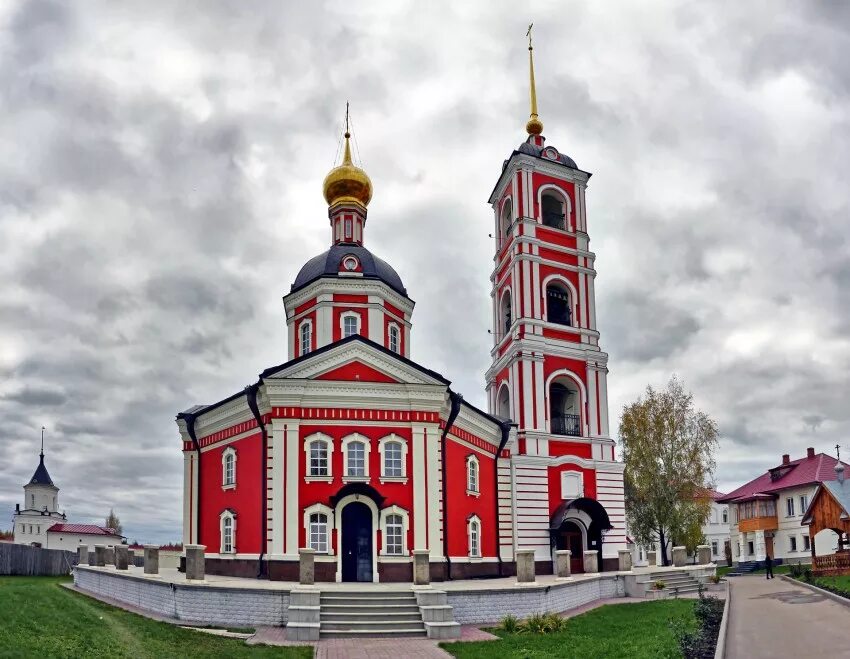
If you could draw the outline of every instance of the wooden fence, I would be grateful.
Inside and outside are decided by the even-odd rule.
[[[846,553],[836,553],[836,554],[821,556],[815,556],[813,560],[813,573],[819,576],[832,576],[844,574],[850,574],[850,556]]]
[[[70,574],[71,569],[77,562],[77,555],[72,551],[45,549],[26,545],[1,542],[0,547],[0,575],[47,576],[60,576]]]

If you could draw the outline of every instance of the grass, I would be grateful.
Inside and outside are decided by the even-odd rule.
[[[287,659],[306,659],[312,656],[312,647],[299,647],[246,646],[243,640],[219,637],[184,629],[174,625],[156,621],[104,604],[80,594],[69,591],[60,585],[69,578],[35,577],[0,577],[0,657],[63,657],[74,658],[97,657],[158,658],[213,657],[281,657]]]
[[[520,658],[525,659],[586,658],[603,659],[626,658],[679,658],[681,654],[669,625],[671,619],[682,618],[695,627],[696,622],[693,614],[694,600],[678,600],[672,599],[633,604],[606,605],[570,619],[563,631],[549,634],[518,634],[491,630],[502,638],[498,641],[441,643],[443,649],[459,659]]]
[[[812,582],[818,586],[831,590],[831,591],[844,596],[850,598],[850,576],[846,575],[842,575],[838,576],[815,577]]]
[[[790,565],[786,564],[781,564],[773,567],[773,571],[774,575],[790,573]],[[718,576],[724,576],[736,569],[735,567],[729,566],[722,566],[717,568],[717,572]],[[747,574],[764,576],[767,571],[763,568]]]

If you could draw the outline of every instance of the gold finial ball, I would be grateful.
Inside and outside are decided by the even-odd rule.
[[[324,197],[330,207],[340,203],[356,203],[365,207],[369,204],[372,194],[372,182],[366,173],[360,168],[348,163],[343,164],[331,170],[326,177],[323,184]]]
[[[529,135],[538,135],[542,134],[543,128],[543,124],[536,115],[531,116],[526,125],[526,130]]]

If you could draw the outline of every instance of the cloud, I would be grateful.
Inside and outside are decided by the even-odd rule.
[[[357,153],[376,185],[365,234],[367,245],[398,270],[416,304],[412,342],[414,359],[442,373],[474,404],[486,407],[482,378],[490,360],[492,213],[486,202],[504,160],[522,140],[527,111],[525,28],[512,3],[255,3],[249,8],[226,2],[69,3],[20,0],[0,8],[0,112],[0,423],[0,519],[7,519],[36,464],[41,424],[47,426],[47,463],[71,518],[98,521],[114,506],[130,535],[141,540],[174,540],[180,535],[182,460],[173,415],[193,404],[213,402],[239,389],[286,354],[285,320],[281,300],[304,261],[327,248],[329,238],[320,182],[335,160],[345,100],[352,101]],[[826,451],[850,433],[846,392],[850,383],[850,288],[846,172],[850,166],[850,68],[845,64],[850,24],[842,3],[724,3],[722,10],[694,2],[631,3],[532,5],[538,94],[547,140],[593,174],[588,191],[588,224],[598,275],[595,283],[601,344],[609,353],[612,426],[624,404],[678,372],[723,431],[717,477],[727,490],[775,463],[784,452],[800,457],[809,444]]]

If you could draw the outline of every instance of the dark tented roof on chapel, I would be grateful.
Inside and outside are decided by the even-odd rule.
[[[55,486],[45,466],[43,453],[40,456],[40,462],[34,474],[29,483],[32,485],[44,485]]]

